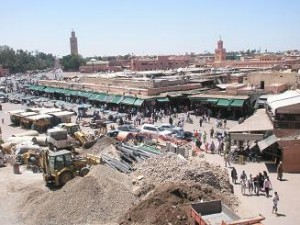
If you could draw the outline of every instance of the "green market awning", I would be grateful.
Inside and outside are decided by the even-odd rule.
[[[73,90],[67,89],[63,90],[65,91],[64,95],[65,93],[65,96],[70,96],[72,91]]]
[[[54,92],[58,89],[57,88],[51,87],[47,87],[43,90],[47,93],[56,93]]]
[[[78,91],[74,90],[69,90],[69,94],[73,96],[78,96]]]
[[[217,106],[228,107],[230,104],[232,100],[224,99],[219,99],[217,103]]]
[[[55,93],[61,94],[65,94],[66,93],[65,90],[66,89],[58,88],[55,90]]]
[[[136,99],[136,97],[125,96],[125,97],[121,102],[121,104],[130,105],[134,105],[134,103]]]
[[[108,103],[117,104],[118,104],[122,101],[123,97],[124,96],[119,95],[115,95],[111,101]]]
[[[103,102],[110,103],[115,96],[113,95],[105,95],[107,96],[103,96],[105,97],[101,100],[99,101]]]
[[[78,94],[79,97],[83,97],[88,98],[91,96],[91,92],[81,91],[79,91]]]
[[[196,102],[197,101],[207,101],[207,99],[206,98],[196,97],[189,97],[189,100],[192,101]]]
[[[92,93],[89,98],[89,100],[94,101],[98,101],[98,99],[96,99],[100,96],[99,95],[98,93]]]
[[[45,87],[46,86],[34,85],[30,85],[28,88],[29,90],[40,91],[44,89]]]
[[[109,96],[107,94],[103,93],[98,93],[97,101],[101,102],[105,102],[105,99]]]
[[[161,103],[165,102],[169,102],[169,98],[167,97],[160,97],[162,98],[157,98],[155,99],[159,102],[163,102]]]
[[[242,107],[244,104],[245,100],[236,99],[232,101],[230,105],[230,106],[235,107]]]
[[[136,106],[141,106],[143,104],[144,100],[145,99],[141,99],[137,98],[134,103],[133,105]]]
[[[219,99],[211,98],[209,99],[206,100],[206,101],[213,104],[218,104],[216,103],[220,100]]]

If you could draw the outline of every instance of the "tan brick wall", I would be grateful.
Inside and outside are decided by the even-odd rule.
[[[250,85],[252,84],[255,86],[259,86],[261,81],[264,81],[266,87],[275,83],[281,84],[294,85],[296,82],[296,73],[287,73],[273,72],[271,73],[254,73],[248,74],[247,79],[247,80]]]

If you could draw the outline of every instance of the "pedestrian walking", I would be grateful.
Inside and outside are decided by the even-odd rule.
[[[253,179],[251,174],[250,173],[248,180],[247,179],[247,184],[249,195],[250,196],[252,196],[252,193],[254,188],[254,184]]]
[[[207,137],[206,131],[204,131],[202,136],[203,138],[204,145],[206,143]]]
[[[2,124],[4,124],[4,118],[2,118]]]
[[[210,138],[213,138],[214,133],[214,129],[215,128],[211,127],[210,132]]]
[[[242,173],[240,177],[241,180],[247,181],[247,176],[245,172],[246,171],[242,171]]]
[[[202,126],[203,120],[202,116],[199,121],[199,124],[201,128]]]
[[[241,187],[241,191],[242,195],[245,195],[246,189],[246,181],[242,179],[240,181]]]
[[[231,166],[230,161],[231,156],[230,153],[225,153],[224,155],[225,163],[225,167],[227,167],[227,163],[230,167]]]
[[[169,120],[169,124],[172,125],[173,125],[173,119],[170,115]]]
[[[283,172],[282,163],[281,161],[280,161],[277,168],[277,179],[281,181],[282,181]]]
[[[227,122],[226,117],[223,122],[224,128],[225,130],[226,128]]]
[[[272,213],[274,213],[274,211],[277,215],[278,208],[279,196],[277,192],[274,192],[274,196],[272,200],[273,202],[273,206]]]
[[[267,177],[264,181],[264,189],[266,193],[266,197],[268,198],[269,196],[269,192],[272,187],[271,182],[269,179],[269,177]]]
[[[238,177],[237,172],[234,166],[231,171],[231,175],[232,181],[235,185],[236,183],[236,181]]]

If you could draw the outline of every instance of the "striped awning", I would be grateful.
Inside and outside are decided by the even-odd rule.
[[[234,100],[230,103],[230,106],[235,107],[242,107],[244,104],[245,100],[236,99]]]
[[[160,97],[155,99],[159,102],[169,102],[169,98],[167,97]]]
[[[134,105],[134,103],[136,99],[136,97],[126,96],[125,96],[123,100],[122,99],[121,104],[130,105]]]
[[[217,103],[217,106],[221,106],[226,107],[230,106],[230,104],[232,100],[226,99],[219,99]]]
[[[124,96],[119,95],[115,95],[111,101],[108,103],[117,104],[118,104],[122,101],[123,97]]]
[[[141,106],[143,104],[144,100],[145,99],[141,99],[137,98],[134,103],[133,105],[136,106]]]

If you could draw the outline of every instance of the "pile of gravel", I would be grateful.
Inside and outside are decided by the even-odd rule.
[[[112,224],[116,222],[120,216],[124,215],[134,202],[135,198],[132,193],[132,185],[128,176],[110,168],[109,167],[100,165],[93,168],[89,174],[83,178],[77,177],[70,181],[61,189],[53,192],[49,192],[42,195],[25,205],[23,211],[24,211],[23,218],[25,223],[30,225],[41,224],[59,224],[63,225],[74,224]]]
[[[175,154],[169,154],[164,155],[150,158],[135,165],[135,171],[131,174],[136,181],[136,185],[142,187],[148,184],[152,184],[156,186],[162,183],[170,182],[185,183],[192,185],[196,184],[207,185],[211,186],[215,190],[223,194],[227,199],[226,203],[233,206],[236,205],[236,200],[233,194],[233,188],[229,181],[229,177],[227,171],[223,169],[219,166],[215,166],[209,163],[203,159],[198,158],[194,158],[191,160],[187,160]],[[137,196],[140,196],[142,194],[137,191]],[[144,177],[141,179],[139,178]]]

